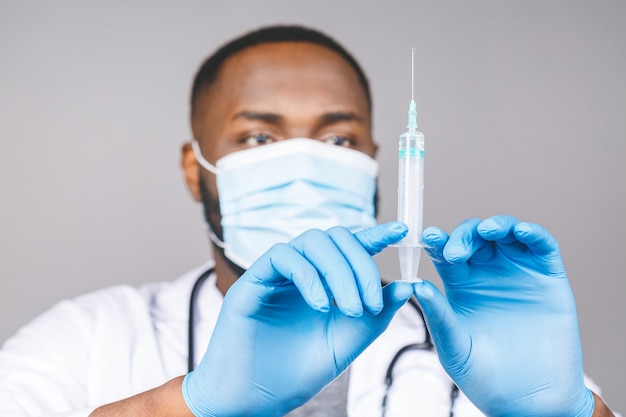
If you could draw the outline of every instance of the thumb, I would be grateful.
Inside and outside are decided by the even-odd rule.
[[[378,337],[384,332],[396,313],[408,300],[413,294],[413,290],[411,284],[407,282],[395,281],[385,286],[382,290],[384,307],[378,314],[365,314],[362,318],[346,320],[342,324],[343,327],[336,332],[337,335],[341,335],[342,343],[338,343],[335,349],[335,359],[338,372],[341,372],[349,366],[352,362],[359,355]],[[337,343],[339,338],[334,341]]]
[[[431,283],[427,281],[413,283],[413,290],[423,312],[427,326],[443,367],[453,379],[463,368],[471,350],[471,338],[469,332],[460,324],[456,314],[443,294]]]
[[[399,309],[404,305],[413,294],[412,288],[410,282],[399,281],[395,281],[386,285],[383,289],[383,300],[384,308],[378,315],[379,319],[386,323],[385,328]]]

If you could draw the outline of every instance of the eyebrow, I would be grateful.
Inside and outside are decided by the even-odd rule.
[[[322,124],[330,124],[338,122],[347,121],[355,121],[362,122],[362,118],[356,114],[352,112],[329,112],[331,113],[326,113],[321,116],[320,120]]]
[[[232,119],[242,118],[248,120],[254,120],[261,121],[273,124],[277,124],[284,120],[284,117],[278,114],[266,112],[262,112],[248,111],[244,110],[234,115]],[[330,112],[322,115],[319,119],[321,125],[327,125],[339,122],[348,121],[356,121],[361,122],[363,118],[352,112]]]
[[[284,118],[278,114],[272,113],[263,112],[245,111],[241,111],[233,116],[233,120],[235,119],[242,118],[248,120],[256,120],[274,124],[281,122]]]

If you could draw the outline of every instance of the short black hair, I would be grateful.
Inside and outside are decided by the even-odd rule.
[[[204,61],[194,78],[191,95],[191,114],[194,115],[199,95],[206,89],[211,87],[215,83],[219,71],[225,60],[244,49],[261,44],[283,42],[305,42],[323,46],[339,54],[355,71],[366,96],[369,111],[371,114],[372,104],[369,83],[365,74],[357,62],[348,51],[332,38],[317,30],[295,25],[274,25],[255,30],[230,41],[224,45]]]

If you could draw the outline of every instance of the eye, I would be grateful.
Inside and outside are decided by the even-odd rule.
[[[351,139],[345,136],[341,136],[335,135],[337,136],[332,136],[325,139],[324,142],[330,144],[338,146],[349,147],[353,144],[352,143]]]
[[[274,142],[274,138],[271,136],[267,134],[261,133],[257,133],[259,134],[253,134],[249,136],[244,139],[245,144],[249,146],[256,146]]]

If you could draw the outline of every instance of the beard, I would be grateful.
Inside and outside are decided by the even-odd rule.
[[[219,204],[219,199],[212,196],[211,195],[202,176],[200,176],[199,187],[204,216],[207,226],[210,230],[220,242],[223,242],[223,234],[220,221],[221,215]],[[224,249],[215,242],[211,240],[211,243],[216,253],[217,253],[225,260],[232,272],[239,276],[240,276],[247,271],[233,262],[225,255]]]
[[[199,183],[199,188],[203,210],[203,214],[206,222],[216,236],[221,241],[223,241],[222,231],[221,222],[220,224],[221,215],[219,203],[219,199],[215,197],[211,196],[205,181],[202,176],[200,176]]]

